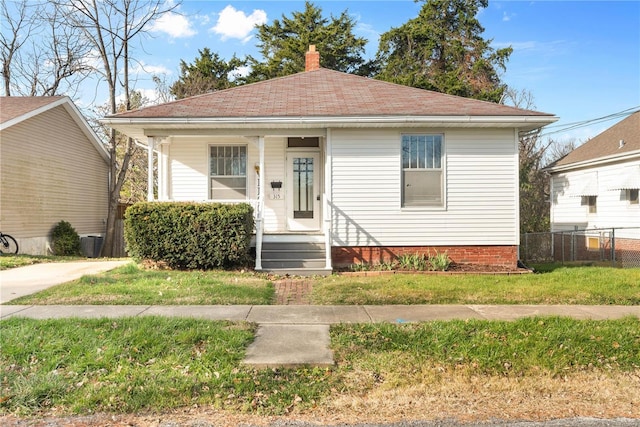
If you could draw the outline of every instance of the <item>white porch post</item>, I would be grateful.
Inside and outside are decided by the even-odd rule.
[[[154,188],[153,175],[154,171],[153,164],[153,155],[155,148],[155,137],[148,137],[148,176],[147,178],[148,182],[148,186],[147,201],[154,201]]]
[[[265,177],[264,141],[264,136],[258,136],[259,162],[259,180],[260,184],[259,189],[256,218],[256,261],[255,270],[262,270],[262,255],[261,257],[263,234],[263,213],[264,209]]]
[[[169,169],[168,164],[168,154],[170,139],[165,139],[159,147],[157,152],[158,158],[157,164],[158,176],[158,200],[165,201],[169,200],[169,177],[168,173]]]
[[[332,201],[331,197],[332,181],[332,137],[331,130],[329,127],[326,131],[325,158],[325,171],[324,175],[325,179],[324,188],[323,218],[324,222],[325,244],[325,267],[328,271],[332,269],[331,247],[332,241],[331,233],[332,211],[331,205]]]

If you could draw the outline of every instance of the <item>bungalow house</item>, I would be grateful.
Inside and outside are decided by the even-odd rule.
[[[51,230],[61,219],[69,222],[81,236],[98,236],[104,233],[108,204],[109,157],[101,142],[76,107],[68,97],[53,96],[49,97],[0,97],[0,229],[16,238],[21,253],[41,255],[51,254]],[[87,248],[89,256],[95,255],[93,249]]]
[[[305,72],[105,117],[103,122],[147,145],[149,156],[158,156],[158,201],[198,201],[251,202],[255,208],[256,230],[256,270],[311,268],[325,272],[355,262],[381,262],[404,253],[446,251],[454,262],[516,266],[519,240],[518,195],[518,132],[538,128],[557,120],[552,115],[413,88],[320,68],[318,52],[312,46],[307,54]]]
[[[615,235],[616,239],[615,250],[633,249],[640,254],[640,204],[639,200],[640,178],[640,110],[596,136],[546,168],[550,175],[551,205],[550,209],[551,231],[558,232],[580,230],[599,230],[616,228]],[[596,251],[602,249],[603,239],[597,231],[584,239],[582,249]]]

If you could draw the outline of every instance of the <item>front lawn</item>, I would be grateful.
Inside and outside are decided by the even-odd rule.
[[[356,276],[334,275],[323,278],[312,278],[313,288],[310,298],[312,304],[324,305],[437,304],[535,304],[640,305],[640,269],[618,269],[607,267],[557,267],[541,273],[518,275],[462,275],[400,274],[373,276]],[[164,305],[271,304],[274,298],[274,287],[267,276],[250,272],[146,270],[133,263],[103,274],[86,276],[76,281],[53,287],[39,293],[10,301],[13,305],[52,304],[81,305],[85,304]]]
[[[317,280],[313,285],[312,304],[338,305],[343,304],[371,305],[392,304],[577,304],[596,305],[603,304],[626,305],[640,305],[640,269],[619,269],[607,267],[557,267],[541,273],[517,275],[451,275],[395,274],[375,276],[347,276],[335,275]]]
[[[70,305],[226,305],[262,305],[271,303],[274,296],[274,289],[272,283],[262,276],[250,273],[219,271],[194,271],[146,270],[132,263],[98,275],[86,275],[77,280],[49,288],[36,294],[12,300],[9,304],[19,305],[30,304],[51,305],[55,304]]]

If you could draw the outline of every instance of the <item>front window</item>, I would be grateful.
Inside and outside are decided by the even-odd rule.
[[[443,170],[442,135],[402,135],[402,207],[443,206]]]
[[[247,146],[236,145],[232,146],[210,146],[210,199],[215,200],[231,200],[246,199],[247,191]]]

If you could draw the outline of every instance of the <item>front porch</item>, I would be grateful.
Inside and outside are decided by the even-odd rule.
[[[219,133],[149,137],[147,143],[149,164],[157,163],[157,199],[154,193],[155,170],[149,167],[148,186],[148,200],[238,203],[249,203],[254,207],[255,233],[252,243],[256,251],[255,270],[286,275],[326,275],[332,272],[331,247],[331,219],[330,196],[326,189],[331,189],[330,140],[330,131],[325,129],[296,131],[294,136],[270,135],[252,136],[241,134],[223,134]]]

